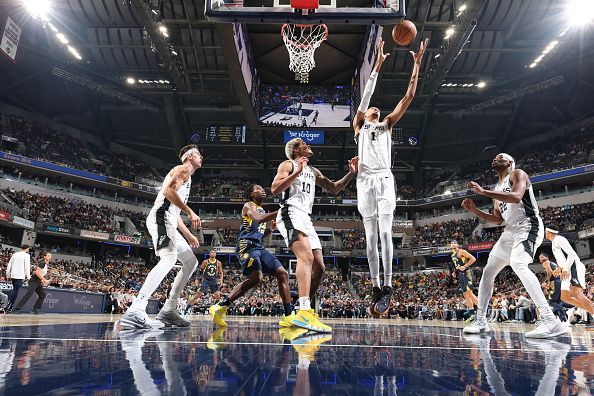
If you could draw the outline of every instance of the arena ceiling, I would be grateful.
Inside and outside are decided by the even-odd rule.
[[[78,47],[84,60],[75,61],[47,28],[26,14],[19,0],[0,0],[0,16],[3,24],[8,14],[24,28],[16,65],[2,56],[0,60],[0,96],[2,100],[98,135],[107,143],[114,142],[173,162],[174,148],[186,142],[190,131],[211,124],[245,124],[249,126],[248,145],[210,147],[206,152],[207,163],[215,165],[274,168],[283,157],[281,133],[273,129],[257,127],[253,111],[247,110],[242,79],[229,55],[233,45],[225,27],[204,20],[202,0],[167,0],[150,2],[168,31],[169,41],[178,55],[173,55],[158,32],[150,11],[143,12],[144,0],[52,0],[52,17],[58,29],[64,31]],[[567,23],[564,13],[565,2],[556,0],[410,0],[407,5],[407,18],[415,22],[419,33],[412,47],[417,49],[420,38],[430,37],[430,48],[425,60],[415,101],[400,123],[405,132],[419,137],[419,145],[398,147],[396,166],[404,171],[443,166],[467,157],[479,156],[489,147],[505,150],[516,140],[589,121],[594,115],[594,62],[592,28],[572,28],[559,38]],[[318,73],[312,75],[312,83],[350,84],[355,63],[364,38],[365,27],[352,25],[334,26],[330,27],[330,38],[317,50]],[[263,83],[294,83],[277,25],[248,25],[251,42]],[[406,89],[412,66],[408,48],[395,47],[387,40],[390,54],[372,102],[385,112],[390,111]],[[326,168],[335,168],[356,152],[349,130],[327,132],[327,144],[317,149],[319,160]],[[455,20],[461,30],[471,26],[473,19],[478,22],[468,40],[447,42],[443,36]],[[136,79],[169,81],[175,84],[175,91],[168,85],[126,84],[129,75]],[[553,39],[560,44],[534,68],[528,67]],[[116,95],[100,94],[101,87],[112,88]],[[93,90],[82,86],[81,80],[97,84]],[[485,82],[484,88],[458,86]],[[462,16],[458,10],[464,3],[468,7]],[[384,37],[388,40],[391,27],[386,27]],[[542,90],[547,83],[554,86]]]

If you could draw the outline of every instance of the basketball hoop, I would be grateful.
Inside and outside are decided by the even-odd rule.
[[[289,69],[295,73],[295,79],[302,83],[307,83],[309,78],[309,73],[315,66],[314,52],[328,36],[328,30],[325,24],[314,25],[292,24],[283,24],[281,31],[281,35],[289,53],[290,62]]]

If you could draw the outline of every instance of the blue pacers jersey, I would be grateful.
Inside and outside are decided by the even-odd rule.
[[[264,233],[266,230],[266,223],[260,223],[243,214],[238,237],[237,253],[242,254],[246,249],[256,247],[263,248],[263,241]],[[264,209],[260,206],[256,205],[257,213],[262,214],[266,213]]]

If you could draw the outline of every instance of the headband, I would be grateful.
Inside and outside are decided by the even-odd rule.
[[[508,161],[512,163],[511,165],[511,169],[512,171],[515,170],[515,162],[514,158],[510,155],[505,153],[501,153],[497,155],[501,155],[504,158],[508,160]]]
[[[193,148],[187,151],[182,155],[180,159],[182,163],[186,160],[188,156],[192,155],[194,152],[198,152],[199,151],[195,148]]]
[[[558,231],[547,227],[545,230],[547,232],[549,232],[554,234],[558,234],[560,232]]]

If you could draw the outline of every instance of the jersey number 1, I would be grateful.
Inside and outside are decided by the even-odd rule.
[[[374,141],[376,140],[376,132],[374,131],[372,132],[371,133],[371,140]]]

